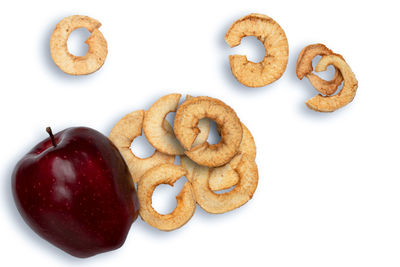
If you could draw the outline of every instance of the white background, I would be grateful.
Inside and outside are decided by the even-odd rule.
[[[213,266],[220,264],[227,266],[400,266],[400,243],[399,100],[399,19],[396,1],[244,1],[71,1],[3,1],[0,7],[0,67],[1,113],[0,164],[1,185],[0,200],[0,243],[2,266],[117,266]],[[221,215],[210,215],[199,208],[187,225],[173,232],[161,232],[138,219],[133,225],[124,246],[118,250],[83,260],[71,257],[40,238],[23,222],[14,205],[10,188],[10,176],[17,161],[37,143],[47,137],[45,127],[51,125],[55,133],[70,126],[89,126],[107,135],[115,123],[128,112],[139,109],[147,109],[158,97],[172,92],[217,97],[230,105],[252,132],[256,141],[260,181],[253,199],[240,209]],[[235,80],[229,69],[228,55],[234,53],[247,54],[250,60],[262,60],[264,47],[253,38],[245,38],[241,47],[230,49],[224,41],[224,33],[235,20],[251,12],[265,13],[275,19],[285,31],[289,41],[290,53],[287,69],[281,79],[263,88],[246,88]],[[359,82],[357,95],[351,104],[333,113],[323,114],[309,110],[303,103],[317,93],[306,80],[299,81],[295,74],[295,64],[298,54],[305,45],[322,42],[336,52],[342,54],[353,70]],[[75,77],[63,74],[51,60],[48,44],[50,35],[59,20],[73,14],[88,15],[102,22],[101,30],[107,40],[109,51],[104,67],[92,75]],[[174,205],[174,196],[178,191],[165,186],[156,191],[155,206],[161,211],[170,211]],[[70,48],[80,50],[82,34],[71,36]]]

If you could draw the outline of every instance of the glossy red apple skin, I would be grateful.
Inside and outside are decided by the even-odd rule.
[[[83,127],[67,128],[53,136],[57,147],[52,146],[51,138],[47,138],[36,146],[16,164],[12,177],[12,189],[17,208],[28,225],[39,235],[54,245],[74,256],[82,258],[119,248],[124,242],[131,226],[138,216],[139,205],[135,189],[127,166],[118,150],[107,137],[93,129]]]

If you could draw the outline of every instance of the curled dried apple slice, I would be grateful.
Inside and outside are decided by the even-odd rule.
[[[305,103],[311,109],[322,112],[332,112],[350,103],[355,97],[358,86],[358,82],[356,78],[349,65],[340,57],[336,55],[330,55],[326,56],[323,56],[314,69],[318,72],[325,71],[328,65],[332,65],[336,67],[341,73],[343,77],[344,81],[343,87],[340,92],[336,95],[331,96],[327,96],[317,95],[312,98]]]
[[[164,231],[169,231],[174,230],[182,226],[189,221],[195,212],[196,204],[192,190],[191,184],[187,181],[176,198],[177,200],[177,207],[169,214],[163,215],[154,210],[152,206],[152,196],[155,189],[159,184],[168,184],[172,186],[178,179],[186,174],[185,168],[171,164],[162,164],[147,171],[139,182],[137,192],[140,205],[139,213],[142,219],[150,225]]]
[[[259,87],[264,86],[273,82],[280,78],[283,74],[287,65],[289,52],[287,39],[284,31],[276,21],[266,15],[258,14],[250,14],[234,22],[228,30],[225,36],[225,40],[231,48],[240,44],[243,37],[250,36],[256,36],[263,44],[265,48],[265,56],[262,62],[256,63],[247,60],[247,57],[243,55],[233,55],[229,56],[230,66],[233,74],[238,81],[244,85],[250,87]]]
[[[313,69],[312,65],[312,61],[316,56],[335,55],[339,56],[343,59],[341,55],[333,53],[329,48],[322,44],[313,44],[309,45],[302,50],[297,60],[296,67],[296,71],[297,77],[301,80],[305,77],[307,77],[314,88],[322,94],[326,95],[330,95],[334,94],[339,86],[342,82],[343,78],[339,70],[335,66],[335,70],[334,77],[329,81],[325,80],[312,73]]]

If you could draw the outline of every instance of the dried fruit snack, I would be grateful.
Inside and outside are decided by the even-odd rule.
[[[177,200],[177,205],[173,212],[169,214],[163,215],[154,210],[152,206],[152,196],[155,189],[159,184],[168,184],[172,186],[178,179],[186,174],[185,169],[179,166],[171,164],[163,164],[152,168],[145,173],[139,182],[137,192],[140,205],[139,213],[142,219],[152,226],[164,231],[170,231],[180,227],[190,220],[194,213],[196,208],[196,202],[192,190],[192,185],[187,181],[176,198]]]
[[[100,22],[87,16],[73,15],[74,16],[67,17],[63,19],[58,23],[51,36],[50,41],[50,45],[51,55],[56,65],[65,73],[73,75],[83,75],[92,73],[98,70],[104,63],[108,52],[107,47],[107,43],[102,33],[97,29],[101,26]],[[85,42],[89,47],[88,53],[84,56],[75,56],[68,52],[67,42],[68,38],[72,31],[78,28],[87,28],[91,35]]]
[[[229,162],[236,154],[242,139],[243,132],[240,121],[233,109],[221,101],[210,97],[195,97],[184,102],[177,110],[174,123],[174,131],[177,138],[185,150],[185,154],[192,160],[201,165],[211,167],[219,167]],[[207,118],[215,121],[221,132],[221,140],[216,144],[210,145],[208,141],[193,147],[192,146],[199,132],[196,126],[202,118]]]
[[[342,82],[343,78],[339,70],[335,66],[335,73],[333,78],[329,81],[322,79],[316,75],[312,73],[313,69],[312,65],[312,61],[316,56],[335,55],[339,56],[344,60],[342,56],[338,54],[333,53],[329,48],[322,44],[313,44],[303,48],[297,60],[296,67],[296,71],[297,77],[301,80],[305,77],[307,77],[314,88],[322,94],[326,95],[330,95],[334,94]]]
[[[314,69],[318,72],[325,71],[328,65],[332,65],[338,69],[343,77],[344,81],[343,86],[341,90],[337,95],[329,96],[323,96],[320,94],[312,98],[305,103],[311,109],[322,112],[332,112],[350,103],[355,97],[358,86],[358,82],[355,76],[350,67],[340,56],[334,55],[329,55],[327,56],[323,56]]]
[[[287,39],[284,31],[276,21],[266,15],[258,14],[250,14],[234,22],[228,30],[225,36],[225,40],[231,48],[240,44],[242,38],[248,36],[256,36],[263,44],[265,48],[265,56],[262,62],[256,63],[248,61],[246,56],[242,55],[231,55],[229,58],[232,73],[239,82],[248,87],[261,87],[269,84],[280,78],[283,74],[287,65],[289,52]]]

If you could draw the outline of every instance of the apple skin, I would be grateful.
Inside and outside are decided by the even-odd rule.
[[[12,176],[12,191],[17,208],[25,221],[37,234],[57,247],[74,256],[84,258],[100,253],[116,249],[123,245],[131,225],[138,216],[139,204],[131,176],[127,166],[118,150],[107,137],[95,130],[83,127],[67,128],[53,136],[57,147],[52,146],[51,138],[47,138],[36,146],[17,163]]]

